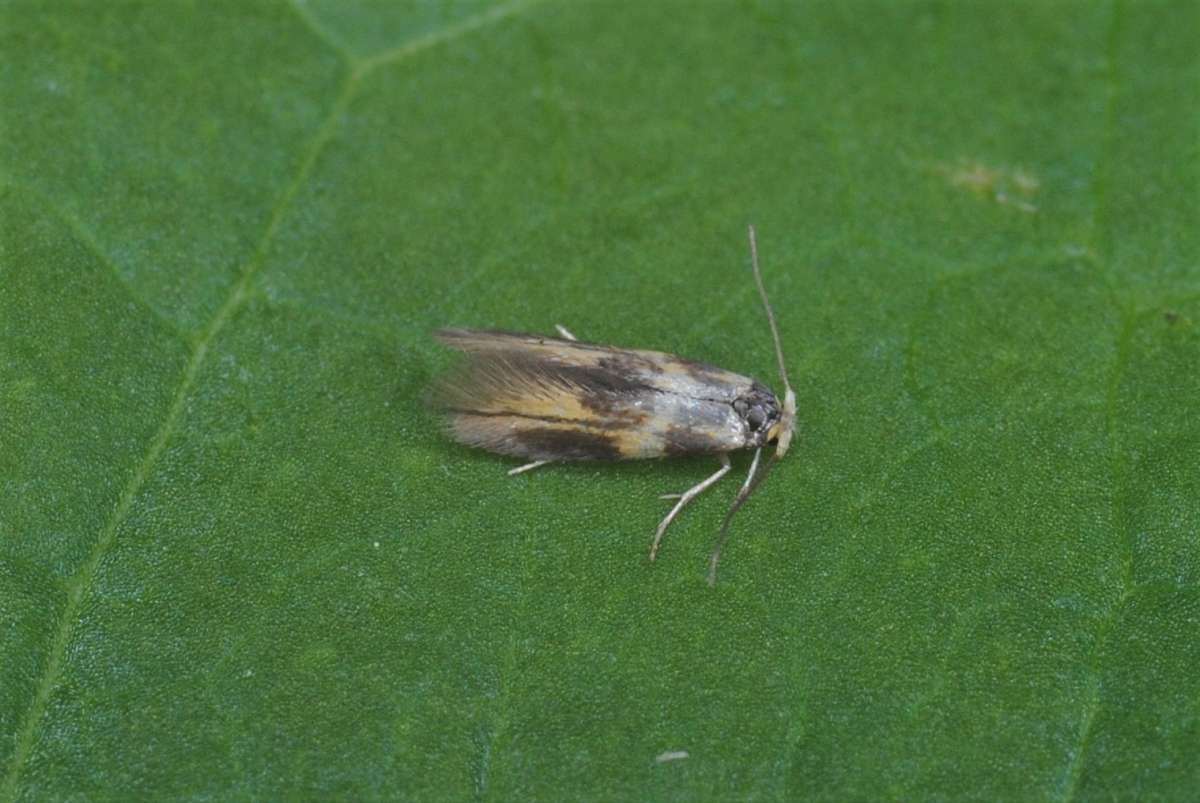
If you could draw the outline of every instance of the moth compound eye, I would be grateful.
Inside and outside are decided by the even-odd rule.
[[[745,420],[751,431],[758,432],[762,430],[770,418],[770,412],[760,401],[739,399],[733,405],[735,410],[741,418]]]
[[[760,405],[755,405],[749,411],[746,417],[748,423],[752,430],[759,431],[763,429],[769,418],[768,412]]]

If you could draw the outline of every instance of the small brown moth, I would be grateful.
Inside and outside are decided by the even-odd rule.
[[[488,330],[442,329],[435,334],[442,343],[469,355],[466,364],[437,383],[434,399],[446,415],[449,434],[463,444],[531,461],[508,472],[511,476],[556,461],[621,460],[713,453],[722,464],[714,474],[683,493],[662,496],[677,502],[658,526],[649,554],[654,561],[665,531],[683,507],[730,471],[729,451],[755,449],[749,472],[724,520],[710,559],[709,584],[715,583],[718,561],[734,514],[788,450],[795,423],[795,394],[789,384],[777,327],[759,269],[754,227],[749,227],[752,270],[771,330],[785,393],[783,403],[765,386],[752,378],[662,352],[617,348],[578,341],[569,331],[558,325],[559,338]],[[776,445],[772,460],[758,473],[761,450],[773,441]]]

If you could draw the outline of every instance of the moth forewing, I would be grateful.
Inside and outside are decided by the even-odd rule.
[[[622,349],[554,338],[493,331],[453,329],[437,333],[442,342],[468,353],[466,363],[439,383],[435,396],[448,416],[450,433],[461,442],[511,456],[548,461],[638,459],[677,455],[725,453],[754,444],[761,436],[739,409],[759,403],[768,392],[753,379],[661,352]]]
[[[710,560],[710,582],[715,582],[716,568],[731,518],[789,448],[795,417],[795,396],[787,380],[779,336],[758,267],[754,227],[749,228],[753,273],[769,322],[785,390],[783,405],[771,390],[749,377],[659,351],[626,349],[579,341],[559,325],[560,338],[491,330],[447,328],[435,333],[441,343],[467,354],[464,364],[438,381],[432,397],[445,414],[449,434],[462,444],[532,461],[508,472],[513,475],[554,461],[623,460],[702,454],[716,455],[723,467],[685,493],[667,495],[677,502],[658,527],[649,556],[653,561],[665,529],[686,504],[729,471],[728,453],[749,447],[756,450],[750,471],[724,521]],[[772,460],[756,475],[761,449],[770,442],[778,444]]]
[[[752,379],[726,370],[659,351],[627,349],[553,337],[492,330],[446,328],[438,331],[435,336],[447,346],[471,355],[492,355],[499,357],[522,355],[527,359],[541,363],[548,368],[560,366],[571,376],[582,376],[581,369],[598,369],[594,378],[602,377],[617,384],[640,383],[655,390],[702,398],[708,393],[719,393],[717,400],[732,402],[755,386],[767,390]]]

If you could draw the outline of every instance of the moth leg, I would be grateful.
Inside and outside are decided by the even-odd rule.
[[[714,484],[730,471],[731,467],[728,455],[724,453],[719,453],[718,458],[722,465],[715,473],[682,494],[678,495],[678,500],[672,509],[658,526],[650,552],[650,560],[654,561],[665,531],[684,506],[705,490]]]
[[[718,565],[722,549],[729,532],[728,526],[732,516],[745,501],[752,489],[753,481],[757,471],[762,450],[761,447],[756,450],[747,477],[738,493],[734,503],[726,517],[710,558],[708,581],[710,587],[715,585]],[[768,465],[766,471],[770,470],[772,464]]]
[[[751,485],[757,471],[762,450],[759,447],[755,452],[747,477],[739,491],[738,497],[742,497],[748,494]]]
[[[510,477],[539,467],[554,462],[551,460],[539,460],[511,469],[507,473]]]
[[[556,331],[565,339],[571,341],[577,341],[577,338],[568,330],[560,324],[556,324],[555,327]]]

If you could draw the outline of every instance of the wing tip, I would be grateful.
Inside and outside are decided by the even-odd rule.
[[[473,330],[459,327],[439,327],[432,332],[433,338],[444,345],[454,347],[474,334]]]

